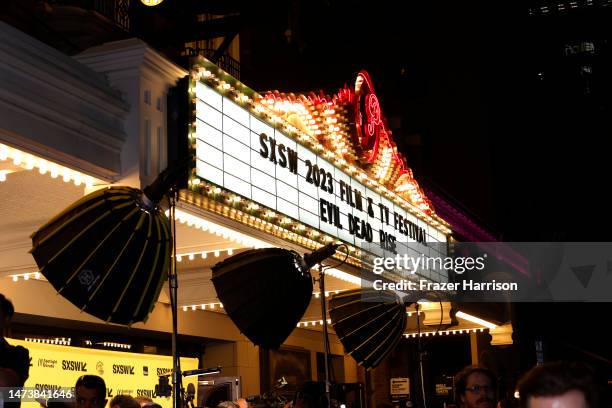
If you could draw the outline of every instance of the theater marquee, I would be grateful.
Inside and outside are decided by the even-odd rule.
[[[415,242],[425,245],[429,242],[445,242],[448,229],[435,215],[402,159],[398,162],[396,149],[385,126],[380,107],[367,73],[363,73],[357,78],[355,91],[343,89],[335,96],[320,100],[302,98],[301,105],[311,105],[323,110],[320,116],[342,109],[355,118],[352,143],[356,146],[347,148],[349,131],[342,133],[350,126],[338,124],[338,116],[316,117],[308,120],[310,125],[322,120],[331,126],[319,128],[302,126],[299,117],[287,111],[300,108],[300,102],[288,103],[279,95],[262,96],[254,94],[253,104],[244,103],[248,98],[236,88],[234,92],[228,92],[229,82],[196,81],[193,88],[195,99],[195,145],[197,177],[238,195],[242,198],[357,247],[364,243],[378,243],[384,249],[395,253],[397,242]],[[368,170],[380,173],[386,169],[379,163],[387,160],[390,176],[384,176],[400,187],[391,192],[367,174]],[[311,133],[311,139],[320,138],[322,142],[327,133],[333,132],[334,142],[330,145],[342,150],[323,148],[304,136],[295,137],[303,131]],[[351,154],[361,154],[367,170],[359,170],[347,161]],[[261,112],[282,110],[275,120]],[[420,200],[411,206],[401,197],[409,197]]]

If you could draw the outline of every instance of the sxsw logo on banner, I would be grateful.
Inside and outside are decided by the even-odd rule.
[[[118,365],[114,364],[113,367],[113,374],[134,375],[135,375],[134,370],[134,366],[128,365]]]
[[[157,376],[161,376],[169,374],[173,373],[171,368],[157,368]]]
[[[67,360],[62,360],[62,369],[65,371],[79,371],[86,372],[87,370],[87,364],[86,362]]]

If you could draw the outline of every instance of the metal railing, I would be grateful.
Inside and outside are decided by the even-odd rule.
[[[218,61],[214,61],[218,66],[236,79],[240,79],[240,62],[227,54],[222,54]],[[215,49],[202,49],[190,47],[186,47],[183,52],[182,56],[193,57],[199,55],[203,56],[208,59],[211,60],[216,51]]]
[[[129,16],[130,2],[133,0],[56,0],[52,3],[59,5],[79,7],[86,10],[94,11],[102,15],[111,21],[120,28],[126,32],[130,32],[130,20]]]

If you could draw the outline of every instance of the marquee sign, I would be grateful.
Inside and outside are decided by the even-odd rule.
[[[365,173],[352,176],[328,150],[320,153],[302,143],[281,126],[273,125],[256,112],[241,105],[236,98],[231,98],[222,91],[223,87],[215,87],[203,80],[195,83],[195,124],[196,176],[232,192],[258,205],[268,208],[357,247],[364,243],[379,243],[383,249],[395,252],[397,242],[446,242],[446,236],[442,225],[435,227],[413,213],[364,177]],[[392,160],[396,152],[387,157],[394,146],[390,144],[389,134],[384,126],[380,106],[367,72],[359,75],[354,93],[344,90],[335,98],[337,102],[350,103],[354,108],[359,146],[356,152],[363,152],[366,161],[380,169],[380,150],[385,148],[385,160]],[[409,176],[402,161],[392,175],[397,180]],[[331,100],[313,97],[309,100],[332,108]],[[326,118],[329,129],[340,129],[335,118]],[[261,104],[275,105],[275,98],[265,96]],[[287,118],[299,126],[298,120],[288,114]],[[324,136],[325,132],[315,129],[312,134]],[[300,108],[295,103],[288,110]]]

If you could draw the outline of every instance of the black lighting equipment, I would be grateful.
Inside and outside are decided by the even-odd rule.
[[[279,248],[265,248],[245,251],[226,259],[212,267],[212,280],[218,297],[228,315],[244,335],[255,344],[266,349],[277,349],[293,331],[305,312],[311,300],[313,288],[312,279],[304,259],[296,252]]]
[[[369,289],[357,289],[334,295],[329,302],[329,312],[334,330],[347,353],[366,369],[374,368],[391,352],[401,339],[407,325],[406,310],[406,305],[395,292]]]
[[[309,305],[312,295],[313,286],[310,268],[319,263],[319,283],[321,293],[325,293],[324,278],[324,268],[320,263],[334,254],[341,245],[335,244],[328,244],[302,257],[294,251],[277,248],[256,249],[243,252],[227,259],[213,266],[212,280],[218,296],[226,312],[242,333],[259,347],[277,349],[284,342],[294,329]],[[327,400],[329,404],[329,345],[325,304],[325,296],[321,296],[321,302],[325,356],[325,379]]]
[[[172,241],[169,221],[158,203],[177,181],[188,161],[184,161],[163,171],[154,182],[143,191],[125,186],[110,186],[93,192],[85,196],[54,217],[31,236],[33,247],[31,251],[40,271],[61,295],[80,309],[105,321],[126,325],[145,320],[153,308],[165,280],[170,258]]]
[[[166,395],[173,389],[173,408],[181,407],[180,393],[181,377],[179,354],[177,347],[177,276],[176,272],[174,212],[178,186],[182,184],[189,168],[193,167],[193,157],[188,156],[174,162],[158,176],[154,182],[142,191],[131,187],[110,186],[91,193],[76,202],[56,216],[32,235],[33,247],[31,251],[40,271],[61,295],[80,309],[105,321],[126,325],[145,320],[153,309],[166,277],[169,281],[172,316],[172,334],[173,376],[171,388],[167,378],[158,384],[159,392]],[[164,196],[168,197],[170,208],[170,221],[159,204]]]
[[[220,366],[218,366],[214,368],[198,369],[190,370],[186,370],[182,372],[183,377],[200,376],[212,375],[219,374],[221,373],[222,369]]]
[[[171,375],[174,379],[174,369],[172,372],[159,375],[158,378],[158,383],[155,387],[155,392],[157,396],[169,397],[173,395],[172,392],[174,388],[170,383],[169,378]],[[179,372],[182,377],[202,376],[219,374],[222,370],[220,366],[214,368],[198,369]],[[195,397],[195,387],[190,383],[185,394],[185,402],[180,406],[188,406],[189,402],[193,408],[193,400]],[[176,393],[175,395],[180,395],[180,393]]]

